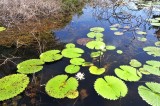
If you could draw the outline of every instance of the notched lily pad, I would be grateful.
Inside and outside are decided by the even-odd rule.
[[[99,33],[104,31],[105,29],[101,27],[94,27],[89,29],[91,30],[89,31],[98,32],[99,32]]]
[[[102,33],[99,33],[91,32],[86,35],[90,38],[96,38],[94,37],[99,38],[100,38],[104,36]]]
[[[160,46],[160,41],[158,41],[156,42],[155,43],[156,46]]]
[[[100,41],[91,41],[87,43],[86,46],[90,49],[97,49],[98,50],[102,48],[100,47],[105,47],[105,43]]]
[[[128,89],[125,83],[121,80],[113,76],[106,76],[103,78],[99,78],[95,81],[94,86],[94,88],[97,93],[104,98],[112,100],[116,100],[120,98],[125,97],[128,91]]]
[[[0,79],[0,101],[3,101],[14,97],[15,96],[16,96],[25,90],[25,89],[29,83],[29,77],[28,79],[27,75],[21,74],[11,74],[13,75],[9,75],[4,77]]]
[[[152,46],[147,46],[149,47],[145,47],[142,49],[148,53],[146,54],[153,55],[155,57],[159,57],[160,55],[160,48]]]
[[[71,64],[76,65],[81,65],[86,61],[82,58],[72,58],[70,61]]]
[[[43,66],[42,66],[44,63],[45,62],[39,59],[30,59],[25,61],[24,61],[18,64],[17,67],[18,68],[17,72],[25,74],[28,74],[35,73],[43,69]]]
[[[67,67],[66,65],[65,72],[71,74],[77,73],[80,69],[80,66],[74,65],[68,65]]]
[[[4,27],[0,27],[0,32],[6,30],[6,28]]]
[[[117,48],[115,46],[111,45],[107,45],[106,48],[108,50],[115,50]]]
[[[71,43],[67,43],[69,44],[66,44],[66,48],[75,48],[75,44]]]
[[[104,54],[103,53],[102,51],[98,51],[96,52],[92,52],[91,55],[92,58],[98,57]]]
[[[135,59],[131,59],[130,63],[129,64],[133,67],[140,67],[142,65],[139,61]]]
[[[123,35],[125,33],[121,32],[117,31],[119,32],[114,32],[115,35]]]
[[[81,53],[85,53],[83,52],[85,51],[80,48],[65,48],[67,49],[63,49],[62,54],[64,57],[71,58],[76,58],[81,56],[83,54]]]
[[[77,97],[78,97],[77,86],[78,88],[78,82],[74,77],[70,77],[70,78],[66,75],[58,75],[48,81],[46,85],[45,90],[49,96],[60,99],[63,98],[67,97],[71,99],[73,99]]]
[[[136,33],[140,35],[146,35],[147,33],[143,31],[137,31]]]
[[[45,62],[51,62],[59,60],[63,57],[60,53],[59,55],[60,51],[61,50],[50,50],[48,51],[47,51],[43,53],[40,55],[40,59]]]
[[[89,69],[90,73],[96,75],[100,75],[104,73],[105,72],[105,68],[99,68],[95,66],[91,66]]]

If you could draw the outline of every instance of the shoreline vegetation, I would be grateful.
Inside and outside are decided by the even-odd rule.
[[[19,48],[19,46],[29,46],[29,45],[34,43],[38,40],[42,39],[51,40],[47,38],[50,38],[53,40],[52,36],[51,31],[54,30],[64,27],[67,23],[69,23],[72,18],[72,14],[74,14],[82,10],[83,7],[85,3],[85,0],[79,0],[81,1],[73,0],[15,0],[9,1],[11,0],[1,0],[0,3],[0,26],[3,26],[7,28],[7,30],[0,33],[0,45],[3,46],[7,47],[16,46],[16,48]]]

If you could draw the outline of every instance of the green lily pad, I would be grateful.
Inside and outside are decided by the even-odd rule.
[[[85,62],[81,65],[85,67],[86,66],[90,66],[95,65],[91,62]]]
[[[115,71],[116,75],[120,78],[127,81],[137,81],[141,79],[142,78],[142,74],[137,70],[135,70],[137,69],[130,66],[125,65],[121,65],[120,68],[116,68]]]
[[[72,92],[77,91],[78,83],[78,81],[73,77],[68,78],[68,76],[66,75],[58,75],[54,77],[48,81],[46,85],[45,90],[49,96],[60,99],[63,98],[67,97],[70,98],[74,99],[75,98],[79,95],[76,94]]]
[[[138,40],[144,42],[148,41],[147,40],[147,38],[141,37],[137,37]]]
[[[40,55],[40,59],[45,62],[51,62],[59,60],[63,57],[61,54],[57,54],[61,52],[58,50],[50,50],[45,52]]]
[[[154,19],[156,19],[156,20],[160,21],[160,17],[158,17]]]
[[[28,74],[35,73],[43,69],[43,66],[41,66],[45,63],[41,60],[39,59],[30,59],[25,61],[24,61],[18,64],[17,67],[18,68],[17,72],[25,74]]]
[[[63,49],[62,54],[64,57],[71,58],[76,58],[81,56],[83,54],[81,53],[85,53],[83,52],[85,51],[80,48],[65,48],[67,49]]]
[[[134,59],[132,59],[129,64],[133,67],[140,67],[142,65],[138,60]]]
[[[94,27],[89,29],[91,30],[89,31],[98,32],[99,32],[99,33],[104,31],[105,29],[101,27]]]
[[[82,58],[72,58],[70,61],[71,64],[76,65],[81,65],[86,61]]]
[[[160,21],[156,19],[155,19],[148,19],[146,20],[152,23],[156,23]]]
[[[155,43],[156,46],[160,46],[160,41],[158,41],[156,42]]]
[[[115,50],[117,48],[115,46],[111,45],[107,45],[106,48],[108,50]]]
[[[103,38],[99,37],[94,40],[98,41],[103,41]]]
[[[102,33],[99,33],[91,32],[86,35],[90,38],[96,38],[94,37],[99,38],[100,38],[104,36]]]
[[[14,97],[15,96],[16,96],[25,90],[25,89],[29,83],[29,77],[26,76],[28,75],[20,74],[11,74],[13,75],[9,75],[4,77],[0,79],[0,101],[3,101]]]
[[[121,50],[117,50],[118,55],[119,54],[123,54],[123,51]]]
[[[65,72],[71,74],[77,73],[80,69],[80,66],[72,65],[68,65],[67,67],[66,65]]]
[[[159,27],[160,25],[160,23],[151,23],[152,26],[156,26]]]
[[[66,44],[66,48],[75,48],[75,44],[71,43],[67,43],[69,44]]]
[[[142,31],[137,31],[136,33],[140,35],[143,35],[148,34],[146,32]]]
[[[116,28],[120,27],[120,24],[114,24],[109,27],[112,27]]]
[[[111,27],[111,28],[109,29],[114,31],[119,29],[112,27]]]
[[[98,49],[96,50],[101,49],[101,47],[105,47],[105,43],[100,41],[91,41],[87,43],[86,46],[90,49]]]
[[[115,35],[123,35],[125,33],[121,32],[117,31],[119,32],[114,32]]]
[[[143,74],[148,75],[152,74],[143,68],[140,68],[139,71],[140,72]]]
[[[147,46],[149,47],[145,47],[142,49],[148,53],[146,54],[153,55],[155,57],[156,57],[160,56],[160,48],[152,46]]]
[[[159,106],[160,104],[160,84],[159,83],[151,82],[147,82],[146,84],[145,82],[146,86],[139,86],[138,88],[138,92],[142,99],[145,101],[149,104],[153,106]]]
[[[91,66],[89,69],[90,73],[96,75],[100,75],[104,73],[105,72],[105,68],[99,68],[95,66]]]
[[[98,57],[104,54],[103,53],[102,51],[98,51],[96,52],[92,52],[91,55],[92,58]]]
[[[97,93],[104,98],[112,100],[116,100],[120,98],[125,97],[128,91],[128,89],[125,83],[121,80],[113,76],[106,76],[103,78],[99,78],[95,81],[94,86],[94,88]]]
[[[6,28],[4,27],[0,27],[0,32],[6,30]]]
[[[160,61],[153,60],[150,60],[146,61],[147,64],[152,66],[155,67],[160,68]]]

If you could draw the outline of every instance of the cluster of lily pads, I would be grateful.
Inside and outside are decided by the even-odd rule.
[[[43,70],[43,64],[50,62],[58,61],[63,58],[69,58],[71,63],[64,68],[65,74],[55,76],[48,81],[45,85],[45,90],[48,95],[54,98],[59,98],[57,99],[66,98],[73,99],[79,96],[78,88],[79,84],[79,80],[74,77],[69,77],[70,74],[75,74],[81,71],[80,70],[81,66],[89,66],[89,72],[94,75],[103,75],[105,72],[105,68],[96,66],[91,62],[86,62],[84,58],[82,58],[82,54],[85,53],[83,49],[76,47],[76,45],[72,43],[68,43],[62,51],[58,50],[50,50],[43,53],[39,56],[39,59],[30,59],[22,62],[17,65],[17,70],[18,74],[12,74],[0,79],[0,101],[6,100],[12,98],[17,95],[24,91],[29,83],[29,78],[26,74],[32,74]],[[155,75],[160,76],[160,61],[152,60],[148,60],[143,66],[137,59],[132,59],[128,65],[122,65],[114,70],[117,77],[109,75],[105,75],[96,79],[94,83],[94,88],[98,95],[99,95],[106,99],[112,100],[116,100],[126,96],[128,92],[128,88],[124,81],[128,81],[135,82],[141,79],[143,74],[146,75],[152,74]],[[103,34],[104,28],[99,27],[95,27],[90,29],[90,31],[87,35],[88,37],[93,39],[86,44],[86,47],[92,50],[90,57],[95,58],[102,56],[104,52],[110,50],[114,50],[117,48],[112,45],[106,45],[103,41]],[[138,87],[138,92],[142,99],[148,103],[154,106],[158,106],[160,103],[160,84],[153,82],[146,82],[146,86],[142,85]],[[146,53],[156,56],[160,56],[158,51],[156,46],[156,54],[154,48],[150,51],[147,47],[143,49],[148,52]],[[124,53],[120,50],[116,50],[118,54]],[[154,44],[157,44],[155,45],[159,46],[159,42]],[[83,77],[78,79],[84,79]]]

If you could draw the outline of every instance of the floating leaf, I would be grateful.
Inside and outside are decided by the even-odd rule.
[[[31,59],[24,61],[18,64],[17,66],[18,70],[16,71],[24,74],[28,74],[35,73],[43,69],[43,66],[41,66],[45,63],[41,60],[39,59]]]
[[[79,57],[83,54],[81,53],[85,53],[83,52],[85,51],[79,48],[65,48],[67,49],[63,49],[62,54],[63,56],[69,58],[74,58]]]
[[[48,81],[46,85],[45,90],[49,96],[56,98],[60,98],[59,99],[67,97],[70,98],[74,99],[75,98],[78,96],[76,91],[78,86],[78,82],[75,78],[71,77],[69,79],[67,75],[58,75]],[[76,94],[74,93],[75,91],[76,93]]]
[[[133,67],[140,67],[142,65],[138,60],[134,59],[132,59],[129,64]]]
[[[66,48],[75,48],[75,44],[71,43],[67,43],[69,44],[66,44]]]
[[[124,26],[125,29],[129,29],[131,27],[129,26]]]
[[[155,43],[156,46],[160,46],[160,41],[158,41],[156,42]]]
[[[116,27],[116,28],[121,26],[119,25],[121,24],[114,24],[109,27]]]
[[[153,55],[155,57],[156,57],[160,56],[160,48],[152,46],[147,46],[149,47],[145,47],[142,49],[148,53],[146,54]]]
[[[152,66],[155,67],[159,68],[160,66],[160,61],[153,60],[149,60],[145,62],[147,63],[147,64]]]
[[[79,92],[77,90],[73,91],[75,90],[71,91],[70,90],[67,94],[67,97],[70,99],[74,99],[78,97],[79,96]]]
[[[143,35],[148,34],[146,32],[142,31],[137,31],[136,33],[140,35]]]
[[[103,41],[103,38],[99,37],[94,40],[98,41]]]
[[[24,91],[27,86],[29,82],[29,77],[28,79],[27,75],[21,74],[11,74],[13,75],[9,75],[4,77],[0,79],[0,101],[3,101],[14,97],[15,96],[16,96],[22,92]]]
[[[123,51],[121,50],[117,50],[118,55],[119,54],[123,54]]]
[[[119,32],[114,32],[115,35],[123,35],[123,32],[121,32],[117,31]]]
[[[152,23],[155,23],[160,22],[156,19],[148,19],[146,20]]]
[[[4,27],[0,27],[0,32],[6,30],[6,28]]]
[[[159,27],[160,25],[160,23],[151,23],[152,26],[156,26]]]
[[[143,74],[148,75],[152,74],[143,68],[140,68],[139,71]]]
[[[90,38],[95,38],[93,37],[100,38],[104,36],[102,35],[104,34],[100,33],[91,32],[86,35]]]
[[[95,65],[93,63],[89,62],[85,62],[81,65],[84,66],[90,66]]]
[[[139,86],[138,88],[138,92],[140,96],[141,96],[143,100],[147,102],[149,104],[153,106],[159,106],[160,104],[160,84],[158,83],[152,82],[148,82],[144,84],[146,84],[146,86]]]
[[[104,73],[105,72],[105,68],[99,68],[95,66],[91,66],[89,69],[90,73],[96,75],[100,75]]]
[[[137,69],[130,66],[125,65],[121,65],[120,68],[116,68],[115,71],[116,75],[122,79],[128,81],[137,81],[141,79],[142,77],[142,75],[139,71],[135,70]]]
[[[58,50],[50,50],[45,52],[40,55],[40,59],[45,62],[51,62],[59,60],[63,57],[61,54],[57,54],[61,52]]]
[[[99,78],[95,81],[94,86],[95,91],[104,98],[112,100],[116,100],[125,96],[126,96],[126,95],[128,91],[128,89],[125,83],[121,80],[113,76],[106,76],[103,78]]]
[[[71,64],[76,65],[81,65],[86,61],[82,58],[72,58],[70,61]]]
[[[92,58],[98,57],[104,54],[102,53],[104,52],[98,51],[96,52],[92,52],[91,55]]]
[[[104,28],[100,27],[94,27],[89,29],[91,30],[89,31],[98,32],[99,32],[99,33],[104,31]]]
[[[143,65],[143,69],[144,69],[150,73],[156,75],[160,76],[160,69],[159,68],[148,65]]]
[[[108,50],[115,50],[117,48],[115,46],[111,45],[107,45],[106,48]]]
[[[111,27],[111,28],[109,29],[114,31],[119,29],[112,27]]]
[[[73,74],[78,72],[80,70],[80,66],[72,65],[68,65],[67,67],[66,65],[65,72],[68,73]]]
[[[100,41],[91,41],[87,43],[86,46],[90,49],[101,49],[101,47],[105,47],[105,43]]]
[[[90,38],[81,38],[77,40],[77,43],[80,45],[84,45],[85,46],[88,42],[94,40]]]
[[[147,40],[147,38],[141,37],[137,37],[138,40],[144,42],[148,41]]]
[[[160,21],[160,17],[158,17],[154,19],[156,19],[156,20]]]

